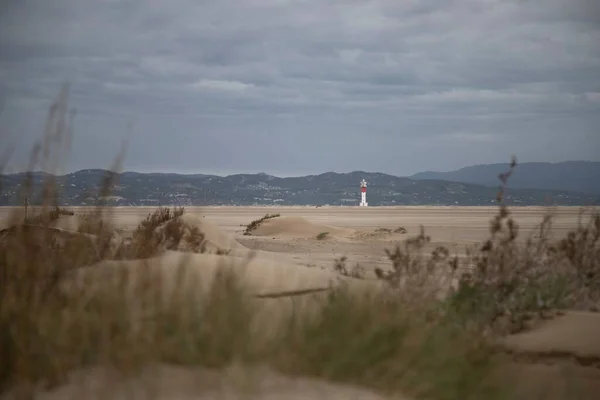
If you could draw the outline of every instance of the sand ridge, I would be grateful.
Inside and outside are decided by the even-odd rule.
[[[133,280],[148,273],[159,273],[167,292],[174,290],[178,272],[185,273],[185,284],[198,289],[198,291],[208,290],[218,272],[226,268],[233,271],[253,294],[260,294],[320,288],[327,288],[345,279],[331,271],[314,268],[309,268],[299,265],[261,257],[222,255],[203,253],[190,253],[175,251],[168,251],[158,256],[143,260],[106,260],[95,265],[91,268],[82,269],[80,273],[89,278],[93,276],[97,282],[101,282],[105,279],[118,279],[119,274],[113,272],[127,268]],[[87,281],[83,278],[82,283]]]
[[[503,339],[503,344],[510,352],[548,358],[557,357],[573,357],[584,363],[594,363],[600,367],[600,313],[572,311],[568,311],[544,322],[532,330],[509,336]]]
[[[330,236],[341,238],[347,238],[354,234],[356,230],[342,228],[311,222],[302,217],[296,216],[283,216],[265,220],[255,229],[250,233],[254,236],[272,236],[301,237],[315,237],[322,233],[326,233]]]
[[[205,236],[205,240],[210,247],[226,250],[241,250],[246,248],[234,238],[214,223],[196,214],[187,213],[177,218],[182,222],[189,227],[197,227]]]

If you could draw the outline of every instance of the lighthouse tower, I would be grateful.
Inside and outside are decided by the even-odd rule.
[[[363,179],[362,178],[361,185],[361,201],[359,205],[364,207],[368,206],[368,204],[366,200],[366,196],[367,182]]]

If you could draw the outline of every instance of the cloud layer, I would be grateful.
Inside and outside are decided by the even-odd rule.
[[[41,130],[49,102],[64,81],[72,82],[71,103],[78,111],[71,169],[107,166],[117,151],[129,120],[135,122],[135,132],[126,157],[126,169],[195,172],[267,172],[284,175],[360,169],[405,174],[427,169],[450,169],[476,163],[507,161],[514,152],[522,161],[600,160],[600,2],[593,0],[355,0],[325,2],[320,0],[169,0],[56,0],[6,1],[0,19],[0,97],[6,98],[1,124],[20,150],[15,156],[18,161]]]

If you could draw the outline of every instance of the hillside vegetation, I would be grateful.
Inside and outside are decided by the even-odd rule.
[[[336,205],[357,206],[360,198],[359,183],[364,178],[368,183],[368,202],[373,206],[414,205],[455,205],[472,206],[493,205],[497,186],[497,173],[486,174],[490,179],[483,184],[449,182],[441,180],[418,180],[377,173],[357,171],[349,173],[326,173],[312,176],[280,178],[263,174],[245,174],[222,177],[217,176],[197,175],[122,173],[114,175],[115,182],[110,189],[110,196],[100,197],[103,177],[110,172],[102,170],[84,170],[52,178],[58,189],[58,204],[65,206],[94,205],[101,201],[108,205],[153,206],[250,205]],[[572,205],[585,206],[598,204],[599,198],[597,194],[587,194],[564,190],[526,189],[512,189],[505,200],[509,205]],[[5,189],[0,196],[0,205],[19,205],[19,186],[26,176],[22,174],[0,176],[0,182]],[[36,189],[32,192],[30,203],[40,205],[43,195],[39,190],[48,176],[43,173],[34,173],[29,176]],[[516,177],[522,176],[520,170]],[[570,179],[573,183],[579,179]]]
[[[520,164],[518,174],[511,178],[510,187],[515,189],[519,188],[579,192],[600,195],[600,162],[576,161],[554,163],[532,162]],[[509,164],[500,163],[492,164],[471,166],[448,172],[436,172],[430,171],[418,173],[409,178],[416,180],[441,180],[489,186],[497,186],[497,176],[508,168]]]

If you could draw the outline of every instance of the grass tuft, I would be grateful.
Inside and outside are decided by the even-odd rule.
[[[251,221],[247,226],[246,224],[246,228],[243,234],[247,236],[252,234],[252,230],[253,231],[259,227],[264,221],[275,218],[280,217],[280,214],[267,214],[259,219]]]
[[[329,235],[329,232],[320,232],[316,237],[317,240],[322,240],[326,239]]]
[[[392,232],[397,233],[403,234],[407,233],[407,232],[406,228],[402,227],[399,227],[393,230],[395,231]]]

